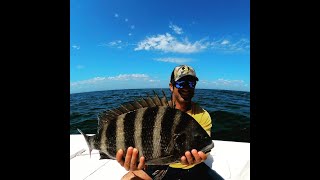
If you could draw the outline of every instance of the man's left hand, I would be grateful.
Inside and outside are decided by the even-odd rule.
[[[207,159],[207,155],[201,151],[198,152],[196,149],[193,149],[190,154],[190,151],[186,151],[184,156],[181,157],[181,163],[185,165],[189,165],[198,164],[206,160]]]

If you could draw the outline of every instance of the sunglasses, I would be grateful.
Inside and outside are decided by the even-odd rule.
[[[175,87],[179,89],[183,88],[187,86],[190,88],[194,89],[196,85],[196,82],[194,81],[186,81],[183,80],[179,81],[175,81]]]

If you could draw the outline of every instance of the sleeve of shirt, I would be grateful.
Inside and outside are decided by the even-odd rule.
[[[202,117],[202,121],[201,125],[204,129],[209,135],[210,137],[211,135],[212,121],[209,113],[205,110],[205,111]]]

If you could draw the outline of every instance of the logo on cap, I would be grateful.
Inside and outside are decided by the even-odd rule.
[[[174,81],[176,81],[183,77],[188,75],[192,76],[196,78],[197,81],[199,79],[196,76],[195,70],[191,67],[186,65],[182,65],[177,67],[176,67],[174,71]]]

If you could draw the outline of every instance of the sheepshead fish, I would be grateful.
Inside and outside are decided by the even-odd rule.
[[[126,103],[117,108],[112,109],[105,111],[98,116],[99,122],[99,127],[97,133],[92,136],[88,136],[78,129],[80,133],[84,136],[89,148],[90,156],[93,149],[99,150],[100,154],[100,159],[116,159],[116,154],[119,149],[123,149],[125,154],[128,147],[132,146],[139,150],[139,157],[144,156],[146,165],[167,165],[176,162],[180,162],[180,159],[186,151],[196,149],[205,153],[209,152],[214,146],[210,137],[194,118],[186,113],[171,107],[168,102],[164,92],[162,91],[164,96],[160,99],[156,92],[154,97],[149,97]]]

